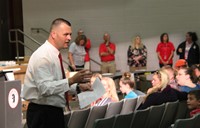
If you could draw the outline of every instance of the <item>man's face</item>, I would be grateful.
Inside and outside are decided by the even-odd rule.
[[[104,38],[103,36],[105,42],[109,42],[110,41],[110,37],[109,34],[104,34]]]
[[[53,31],[54,35],[54,42],[57,48],[58,49],[60,50],[64,48],[67,48],[71,39],[71,36],[72,32],[71,27],[64,23],[61,23],[57,28],[56,27],[54,31],[53,29],[54,33]]]

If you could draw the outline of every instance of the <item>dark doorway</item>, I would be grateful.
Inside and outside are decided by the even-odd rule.
[[[14,60],[17,55],[16,51],[16,47],[15,44],[11,44],[9,41],[9,35],[8,33],[10,29],[19,29],[23,31],[23,19],[22,4],[22,0],[1,0],[0,3],[0,60]],[[24,56],[24,47],[23,45],[19,45],[19,54],[20,56]],[[22,35],[18,38],[22,41],[23,41],[23,37]]]

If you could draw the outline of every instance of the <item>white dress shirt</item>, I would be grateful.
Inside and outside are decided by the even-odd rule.
[[[47,41],[44,44],[38,48],[32,55],[29,61],[29,62],[26,73],[24,82],[24,86],[21,95],[24,99],[37,104],[48,105],[50,105],[58,107],[65,107],[66,103],[65,96],[64,98],[64,93],[69,90],[69,88],[68,79],[63,79],[62,77],[62,73],[60,63],[58,56],[60,52],[51,44]]]

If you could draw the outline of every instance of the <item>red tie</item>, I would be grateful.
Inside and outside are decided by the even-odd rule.
[[[65,79],[66,78],[64,70],[62,60],[62,56],[60,52],[58,56],[59,57],[61,68],[63,79]],[[69,111],[70,111],[69,102],[68,98],[69,100],[68,96],[68,92],[65,92],[65,94],[66,104]]]

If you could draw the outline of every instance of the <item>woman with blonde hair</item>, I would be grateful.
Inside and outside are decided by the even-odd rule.
[[[146,46],[142,43],[141,38],[138,34],[137,36],[132,39],[132,45],[129,46],[127,53],[127,59],[128,59],[127,61],[129,66],[130,72],[132,72],[136,70],[145,69],[146,69],[147,57],[147,51]]]
[[[147,91],[147,96],[143,104],[140,105],[139,109],[145,109],[153,105],[160,105],[167,102],[172,102],[180,99],[182,100],[186,100],[187,98],[187,94],[183,93],[183,94],[180,92],[176,90],[171,88],[169,84],[169,78],[167,73],[163,70],[159,70],[154,73],[152,81],[152,86],[154,86]]]
[[[105,90],[105,94],[99,99],[94,103],[90,106],[100,106],[105,105],[111,102],[115,102],[119,101],[119,100],[116,90],[115,84],[112,78],[107,77],[103,77],[101,80],[101,81],[104,86]]]

